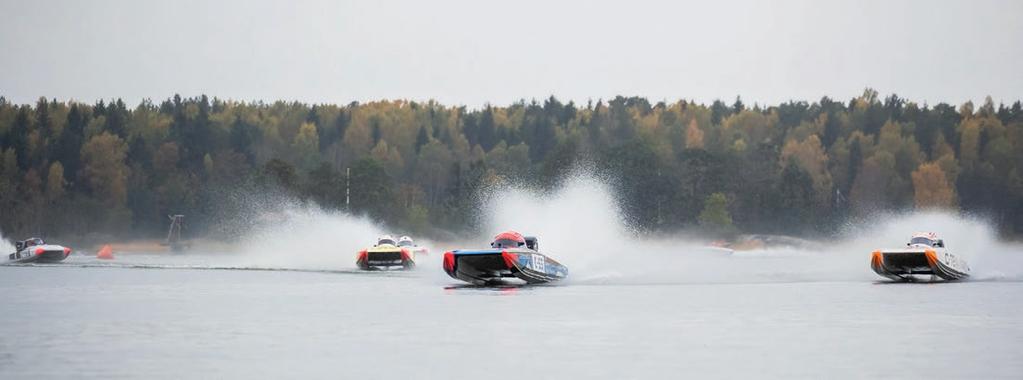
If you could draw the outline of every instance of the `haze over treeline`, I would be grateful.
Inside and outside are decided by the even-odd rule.
[[[187,214],[193,234],[216,233],[218,226],[243,217],[236,208],[237,195],[275,193],[335,210],[345,210],[346,168],[351,168],[351,213],[367,215],[393,226],[420,233],[473,229],[481,190],[509,183],[547,190],[581,165],[610,182],[631,225],[641,231],[667,231],[695,227],[718,233],[743,232],[803,234],[828,234],[846,222],[878,211],[938,208],[988,215],[1007,234],[1023,234],[1023,110],[1020,102],[1001,104],[926,105],[868,89],[860,96],[846,100],[821,99],[751,107],[740,100],[702,104],[686,101],[652,103],[642,97],[622,97],[577,104],[552,98],[470,109],[429,102],[383,101],[360,104],[246,103],[200,96],[129,105],[119,100],[92,104],[41,98],[36,104],[14,104],[0,97],[0,230],[6,236],[41,234],[74,238],[97,233],[118,236],[158,236],[165,230],[167,214]]]

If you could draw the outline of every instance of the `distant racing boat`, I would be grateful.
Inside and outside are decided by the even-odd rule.
[[[67,258],[72,251],[70,248],[57,245],[52,245],[46,244],[41,238],[30,238],[23,241],[16,242],[16,252],[8,254],[8,263],[28,263],[32,262],[47,263],[60,262]]]
[[[389,235],[384,235],[379,237],[377,243],[372,247],[362,250],[357,253],[356,263],[359,268],[365,270],[384,270],[393,268],[397,269],[408,270],[415,268],[415,253],[411,248],[399,247],[394,238]]]
[[[415,244],[412,238],[408,236],[402,236],[398,239],[397,246],[409,250],[413,253],[412,257],[425,256],[429,254],[428,249]]]

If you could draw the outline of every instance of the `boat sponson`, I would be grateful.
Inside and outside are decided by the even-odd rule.
[[[453,277],[468,282],[480,285],[486,284],[503,278],[516,277],[530,283],[541,283],[559,280],[567,274],[567,270],[559,263],[541,254],[531,250],[517,249],[507,249],[501,250],[491,249],[489,250],[459,250],[448,252],[445,256],[450,255],[450,259],[445,258],[445,270]]]
[[[31,262],[48,263],[60,262],[67,258],[71,250],[62,246],[52,245],[40,245],[26,248],[16,253],[9,254],[8,257],[11,262],[27,263]]]
[[[880,275],[895,280],[909,281],[912,275],[934,275],[947,280],[956,280],[964,278],[969,275],[950,268],[939,260],[936,251],[932,249],[902,249],[896,250],[873,251],[871,263],[872,269]]]

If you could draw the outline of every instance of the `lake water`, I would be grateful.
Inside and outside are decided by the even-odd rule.
[[[362,273],[348,269],[315,271],[247,270],[216,264],[217,257],[121,255],[111,263],[76,255],[63,264],[0,268],[0,379],[68,378],[289,378],[485,379],[560,378],[1019,378],[1023,365],[1023,282],[1013,278],[937,284],[889,284],[870,277],[865,256],[855,276],[823,277],[735,275],[722,282],[656,277],[656,281],[605,279],[574,281],[555,286],[476,288],[458,286],[430,261],[411,273]]]
[[[700,378],[1020,378],[1023,373],[1023,245],[1002,242],[984,220],[937,212],[884,215],[854,224],[834,236],[796,248],[772,247],[732,254],[707,249],[704,236],[678,234],[655,236],[635,234],[615,206],[616,198],[600,180],[576,178],[550,194],[515,189],[493,195],[482,210],[478,236],[450,242],[416,241],[434,250],[431,256],[418,259],[416,272],[363,273],[354,269],[354,253],[390,230],[370,220],[306,206],[288,206],[271,224],[254,226],[234,241],[184,255],[116,253],[113,262],[76,254],[60,265],[0,266],[0,379],[75,378],[218,378],[471,379],[578,378],[627,379]],[[559,285],[493,289],[463,287],[440,270],[441,251],[458,247],[485,247],[495,233],[509,229],[540,237],[540,250],[569,267],[569,278]],[[869,270],[870,251],[884,247],[900,247],[916,231],[937,231],[953,252],[971,263],[970,282],[891,285]]]

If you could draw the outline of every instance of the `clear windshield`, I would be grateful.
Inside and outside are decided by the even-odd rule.
[[[398,242],[398,246],[403,247],[410,247],[414,245],[412,241],[410,240],[402,240]]]
[[[922,245],[933,246],[933,242],[931,239],[924,237],[914,237],[916,238],[912,238],[910,244],[918,244]]]
[[[382,239],[378,241],[377,245],[382,245],[386,244],[391,245],[395,245],[395,244],[394,240],[388,239]]]

